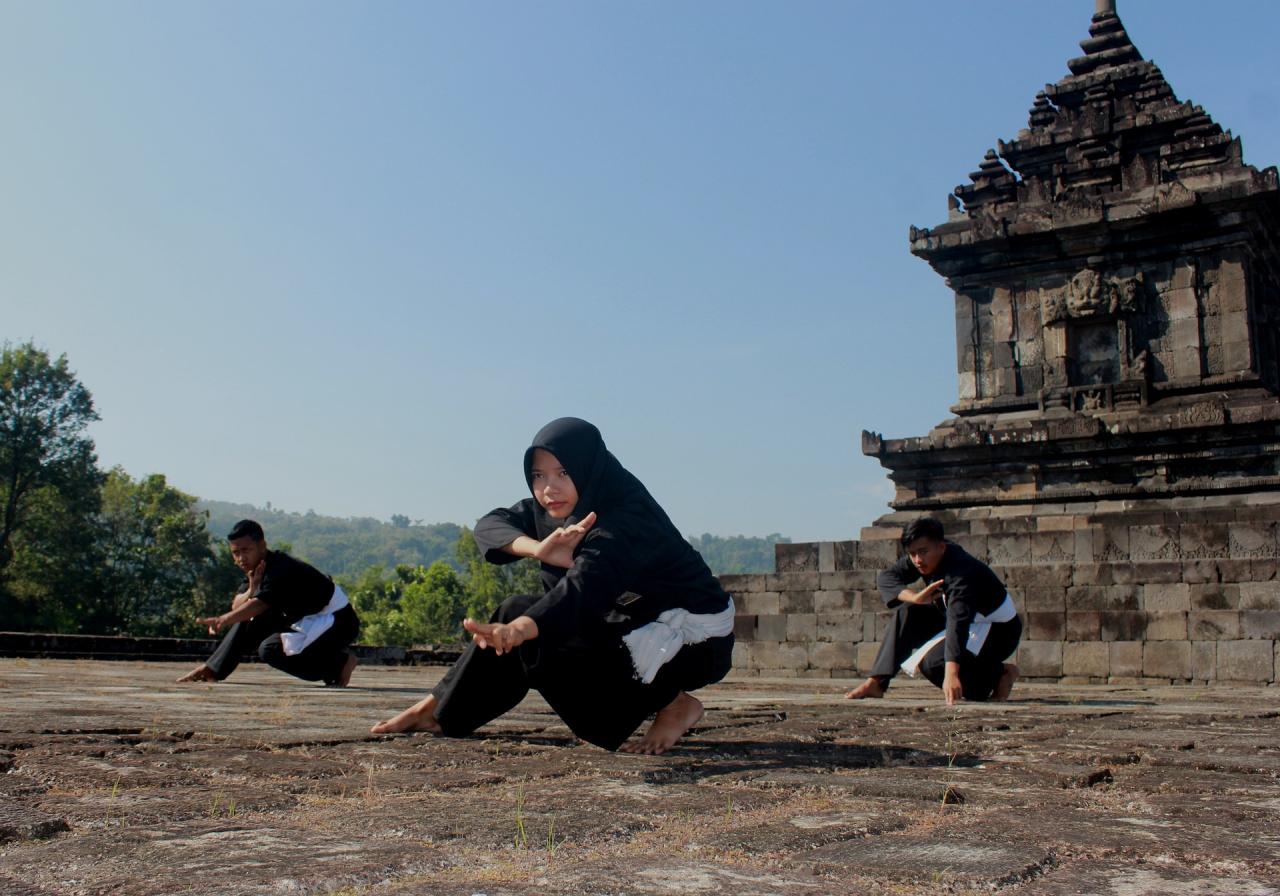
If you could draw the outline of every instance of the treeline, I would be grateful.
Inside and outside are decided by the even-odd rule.
[[[345,519],[195,498],[170,486],[161,474],[134,479],[121,468],[101,469],[86,427],[99,418],[88,390],[73,376],[65,356],[54,359],[31,343],[5,344],[0,351],[0,627],[8,630],[191,637],[201,635],[193,620],[224,610],[244,578],[231,561],[224,537],[236,520],[248,517],[263,523],[271,546],[285,549],[330,574],[345,587],[362,618],[362,643],[406,645],[458,641],[464,616],[484,618],[508,595],[538,591],[538,564],[527,560],[499,567],[483,561],[470,530],[450,523],[423,524],[398,514],[389,523],[367,518]],[[773,570],[773,545],[788,540],[780,536],[723,538],[707,534],[689,539],[718,574]]]

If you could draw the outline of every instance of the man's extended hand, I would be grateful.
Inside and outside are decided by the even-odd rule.
[[[195,621],[199,624],[206,626],[209,635],[217,635],[221,629],[227,625],[225,615],[219,615],[219,616],[199,618]]]
[[[477,647],[484,649],[492,648],[498,656],[514,649],[526,641],[534,639],[539,635],[536,622],[528,616],[521,616],[509,623],[481,623],[469,618],[463,621],[463,628],[472,635]]]
[[[959,666],[957,662],[950,661],[945,663],[944,680],[942,686],[942,690],[948,706],[953,705],[962,699],[963,691],[959,675]]]
[[[548,565],[566,569],[572,567],[574,551],[595,523],[598,515],[592,511],[578,523],[555,530],[539,543],[533,554],[534,558]]]
[[[903,589],[898,595],[898,599],[904,603],[919,604],[931,604],[944,595],[940,591],[944,580],[939,579],[918,592],[907,589]]]

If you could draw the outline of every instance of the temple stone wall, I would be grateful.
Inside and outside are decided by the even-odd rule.
[[[1280,495],[1183,499],[1167,510],[1128,513],[1126,524],[1116,524],[1115,508],[1077,506],[1068,514],[1029,513],[1027,508],[997,508],[940,514],[950,538],[990,565],[1008,586],[1026,626],[1016,660],[1027,678],[1075,683],[1276,683],[1280,660]],[[777,545],[776,573],[721,577],[738,602],[734,672],[752,677],[856,678],[867,675],[889,616],[875,588],[876,573],[897,558],[896,530],[879,524],[858,541]]]

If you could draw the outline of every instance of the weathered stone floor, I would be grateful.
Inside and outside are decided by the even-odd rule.
[[[370,736],[368,725],[418,697],[442,669],[359,668],[350,690],[327,690],[249,665],[222,685],[175,685],[184,665],[0,659],[0,894],[488,894],[878,894],[970,893],[1245,896],[1280,893],[1280,710],[1277,690],[1020,686],[1012,703],[947,709],[927,685],[896,686],[890,699],[853,704],[840,699],[843,682],[738,680],[704,693],[710,711],[696,735],[666,758],[614,755],[577,742],[535,697],[473,740]]]

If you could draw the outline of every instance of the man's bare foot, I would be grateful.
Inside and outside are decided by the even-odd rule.
[[[358,664],[358,659],[354,653],[348,653],[346,661],[343,668],[336,679],[329,685],[333,687],[344,688],[348,686],[353,672]]]
[[[1012,663],[1004,663],[1004,671],[992,693],[990,700],[1000,702],[1007,700],[1014,685],[1020,676],[1020,671],[1017,665]]]
[[[175,680],[179,683],[196,682],[217,682],[218,680],[214,672],[206,665],[202,665]]]
[[[876,677],[870,677],[856,688],[849,691],[845,694],[845,698],[853,700],[871,698],[883,698],[887,690]]]
[[[373,734],[404,733],[418,731],[424,731],[439,735],[442,730],[435,717],[436,698],[432,694],[400,713],[375,725],[370,729]]]
[[[705,709],[699,700],[682,691],[672,702],[658,712],[645,734],[638,740],[625,742],[619,749],[624,752],[651,755],[660,755],[671,747],[701,719]]]

